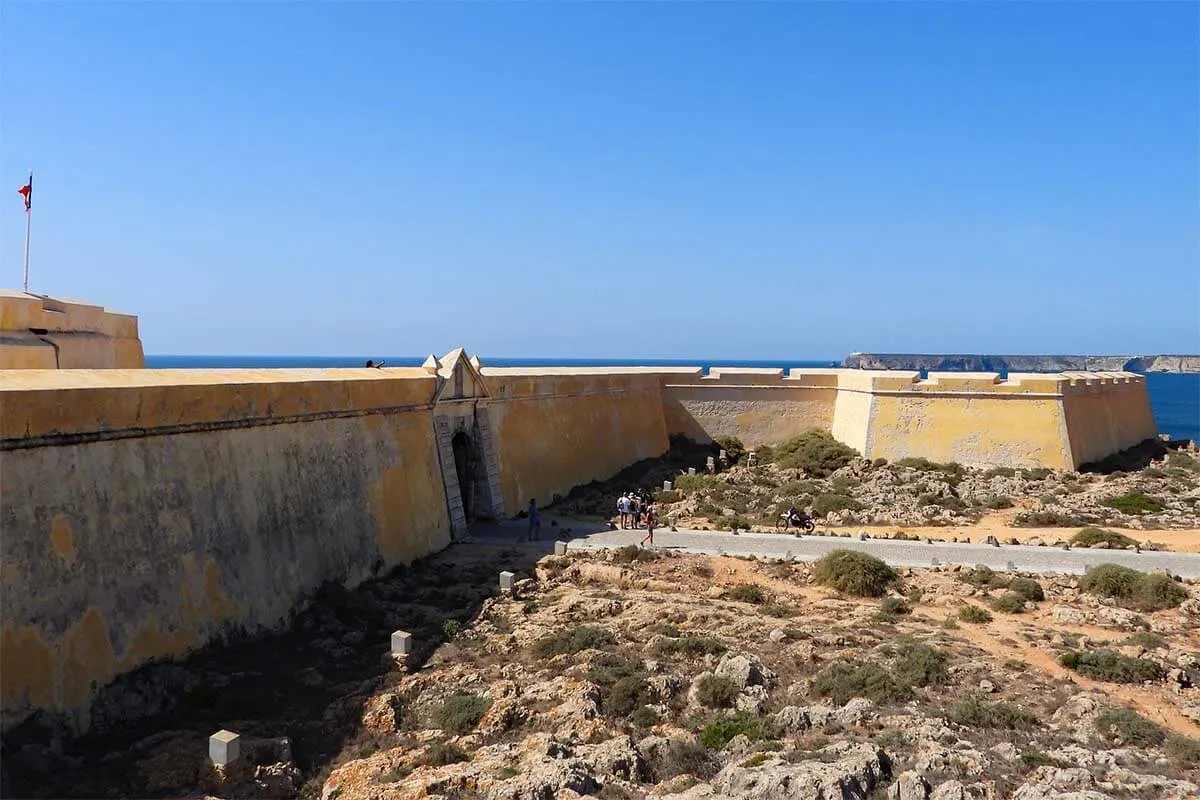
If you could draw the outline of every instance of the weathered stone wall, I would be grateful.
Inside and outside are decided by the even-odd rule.
[[[1155,436],[1156,428],[1143,377],[1126,373],[1070,373],[1063,373],[1063,399],[1072,458],[1075,465],[1093,462]]]
[[[100,685],[148,660],[180,656],[233,630],[252,631],[279,627],[301,600],[330,579],[352,585],[381,570],[442,548],[450,539],[429,403],[436,379],[419,370],[256,371],[0,372],[0,505],[3,629],[0,651],[3,720],[10,724],[36,707],[73,714],[75,725],[86,727],[88,703]]]
[[[609,477],[637,460],[660,455],[669,448],[659,374],[656,370],[628,369],[517,369],[484,367],[482,371],[493,397],[488,409],[497,440],[500,479],[505,508],[512,514],[527,507],[530,498],[547,505],[555,494],[565,495],[574,486]]]
[[[1143,377],[1129,373],[1011,374],[1005,380],[995,373],[930,373],[924,381],[917,372],[834,369],[793,370],[785,377],[781,370],[713,370],[705,377],[699,368],[663,376],[664,413],[669,433],[704,441],[723,435],[738,436],[748,447],[777,442],[811,428],[826,430],[867,457],[893,460],[908,457],[991,466],[1074,468],[1156,436]]]
[[[782,370],[746,369],[714,369],[705,377],[698,368],[690,372],[664,375],[663,389],[664,411],[670,433],[685,435],[697,441],[708,441],[722,435],[736,436],[748,447],[777,442],[813,428],[828,429],[832,428],[837,391],[837,376],[817,371],[795,370],[785,378]]]
[[[81,369],[104,368],[139,369],[144,367],[144,356],[138,333],[137,318],[80,302],[0,290],[0,369]]]
[[[930,373],[927,380],[920,380],[915,372],[904,376],[881,376],[873,378],[872,403],[868,457],[895,460],[907,457],[921,457],[940,462],[956,462],[972,466],[1048,467],[1062,469],[1073,468],[1067,437],[1058,376],[1014,375],[1002,382],[995,373]]]

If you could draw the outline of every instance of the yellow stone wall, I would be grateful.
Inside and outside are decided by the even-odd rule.
[[[354,585],[376,572],[438,550],[450,541],[430,404],[436,380],[422,370],[172,371],[0,371],[0,606],[4,609],[0,649],[0,703],[5,726],[39,708],[64,712],[79,729],[88,725],[88,705],[97,689],[118,675],[150,660],[178,657],[234,629],[252,632],[281,626],[295,606],[328,579]]]
[[[144,367],[144,356],[138,332],[137,318],[81,302],[0,290],[0,369],[139,369]]]
[[[735,436],[750,447],[779,441],[813,428],[830,429],[833,423],[837,389],[836,377],[818,371],[794,370],[785,378],[780,370],[744,369],[714,369],[706,376],[697,368],[688,372],[669,373],[663,375],[663,404],[669,433],[685,435],[697,441],[707,441],[719,436]]]
[[[1075,465],[1097,461],[1156,435],[1156,429],[1143,377],[1126,373],[1084,373],[1064,372],[1064,405],[1071,451]]]
[[[566,495],[574,486],[609,477],[637,460],[662,455],[668,447],[659,374],[652,370],[598,370],[576,369],[532,370],[483,367],[482,371],[493,397],[489,409],[497,443],[501,488],[506,509],[512,514],[527,507],[530,498],[545,506],[557,494]]]
[[[894,460],[911,456],[985,466],[1076,468],[1157,435],[1143,378],[1129,373],[1010,374],[1006,380],[995,373],[931,373],[923,381],[917,372],[834,369],[772,370],[711,370],[707,376],[696,368],[662,375],[664,411],[669,434],[683,434],[702,442],[723,435],[737,436],[749,447],[777,442],[811,428],[826,430],[867,457]]]

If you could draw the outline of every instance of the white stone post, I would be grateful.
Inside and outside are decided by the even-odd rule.
[[[222,729],[209,737],[209,757],[212,764],[219,767],[225,767],[237,760],[240,755],[241,745],[240,736],[234,732]]]
[[[397,630],[392,633],[391,638],[391,651],[393,655],[406,656],[412,652],[413,642],[413,638],[411,634],[405,631]]]

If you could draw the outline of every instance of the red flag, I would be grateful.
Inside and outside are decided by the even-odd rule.
[[[21,187],[18,191],[24,198],[25,211],[28,213],[31,209],[32,185],[32,174],[27,184]]]

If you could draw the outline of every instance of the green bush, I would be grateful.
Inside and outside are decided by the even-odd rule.
[[[1157,512],[1163,510],[1163,504],[1156,499],[1137,492],[1130,492],[1123,495],[1104,499],[1100,501],[1101,504],[1126,514],[1140,514]]]
[[[881,468],[887,466],[888,460],[882,457],[877,457],[872,462],[872,466],[876,468]]]
[[[843,594],[867,597],[878,597],[884,595],[888,588],[898,580],[898,575],[893,569],[879,559],[862,552],[851,550],[833,550],[814,563],[813,573],[817,582],[834,589]]]
[[[755,753],[740,763],[740,767],[744,769],[756,767],[766,762],[771,756],[765,753]]]
[[[715,527],[719,530],[750,530],[754,523],[751,519],[740,514],[732,516],[727,516],[723,515],[713,520]]]
[[[755,604],[761,604],[766,603],[769,599],[768,595],[758,586],[753,584],[738,584],[723,592],[722,598],[730,600]]]
[[[1111,547],[1120,548],[1138,544],[1136,540],[1114,531],[1093,527],[1088,527],[1080,530],[1072,536],[1071,543],[1081,547],[1091,547],[1103,541]]]
[[[645,563],[654,561],[661,557],[661,554],[656,551],[643,549],[635,545],[627,545],[613,551],[613,562],[617,564]]]
[[[679,637],[681,633],[678,627],[671,623],[654,623],[646,628],[645,632],[650,635],[660,635],[675,638]]]
[[[789,618],[794,616],[798,613],[796,609],[790,606],[782,604],[773,603],[762,606],[760,610],[764,615],[779,618]]]
[[[1016,473],[1015,468],[1009,467],[993,467],[985,471],[983,477],[989,479],[995,477],[1014,477]]]
[[[1176,607],[1188,597],[1187,591],[1170,577],[1162,574],[1147,574],[1117,564],[1100,564],[1089,571],[1079,579],[1081,588],[1088,593],[1117,600],[1134,609],[1147,612]]]
[[[830,483],[834,493],[841,494],[847,494],[862,485],[862,481],[857,478],[849,476],[836,476],[831,479]]]
[[[1136,584],[1130,604],[1135,609],[1146,612],[1150,612],[1179,606],[1188,596],[1187,591],[1170,577],[1162,574],[1147,574]]]
[[[976,696],[972,696],[952,705],[946,715],[948,720],[960,725],[972,727],[1017,730],[1032,728],[1039,723],[1036,715],[1009,703],[1001,702],[987,702]]]
[[[991,589],[1006,588],[1010,582],[1009,578],[996,572],[987,566],[979,566],[974,568],[960,572],[957,577],[958,580],[981,589]]]
[[[651,701],[650,692],[641,663],[617,655],[603,654],[594,661],[585,677],[600,688],[601,696],[600,706],[606,714],[616,717],[623,717],[632,713],[639,707]]]
[[[647,705],[642,705],[633,712],[630,716],[630,721],[636,726],[642,728],[649,728],[657,724],[661,721],[658,713],[654,709]]]
[[[449,764],[470,761],[470,756],[458,746],[439,741],[430,745],[421,756],[418,763],[427,766],[444,766]]]
[[[735,712],[720,720],[708,724],[701,730],[699,738],[702,745],[709,750],[719,750],[723,748],[735,737],[739,735],[744,735],[751,741],[758,741],[767,737],[768,733],[767,725],[761,717],[745,712]]]
[[[1146,746],[1156,746],[1162,744],[1166,737],[1165,731],[1159,726],[1128,708],[1109,709],[1101,713],[1095,720],[1095,726],[1100,735],[1111,743],[1123,745]]]
[[[984,499],[983,504],[986,508],[995,510],[1012,508],[1015,505],[1012,499],[1006,496],[989,496]]]
[[[728,708],[732,707],[739,693],[739,687],[728,677],[716,675],[706,675],[699,680],[696,689],[696,697],[702,705],[712,708]]]
[[[719,655],[727,650],[726,645],[712,636],[688,635],[675,639],[669,639],[658,642],[654,648],[654,654],[659,656],[666,655],[679,654],[696,657],[708,654]]]
[[[1154,649],[1165,646],[1166,640],[1161,634],[1149,631],[1137,631],[1127,637],[1118,644],[1123,645],[1141,646],[1147,649]]]
[[[858,452],[839,442],[827,431],[813,429],[783,442],[770,449],[769,455],[781,468],[800,469],[816,477],[826,477],[838,469],[847,465],[858,456]]]
[[[703,474],[698,474],[694,475],[677,475],[673,482],[673,488],[685,494],[691,494],[699,491],[717,488],[721,485],[718,479],[714,476]]]
[[[1186,769],[1196,769],[1200,762],[1200,742],[1178,734],[1169,734],[1163,747],[1168,756],[1180,766]]]
[[[492,705],[492,700],[477,695],[469,694],[455,694],[445,699],[435,712],[435,721],[442,730],[459,734],[464,734],[470,731],[486,713]]]
[[[1021,595],[1014,592],[1007,592],[1001,596],[994,599],[991,604],[993,609],[1002,613],[1015,614],[1022,613],[1025,609],[1025,600]]]
[[[452,641],[458,633],[461,627],[459,621],[452,619],[443,620],[442,629],[443,636],[446,641]]]
[[[683,499],[682,493],[674,489],[668,491],[664,490],[659,490],[653,493],[653,501],[658,504],[671,504],[679,501]]]
[[[862,505],[852,498],[841,494],[826,493],[817,495],[812,502],[813,516],[823,517],[834,511],[852,510],[862,510]]]
[[[533,651],[536,656],[546,658],[562,654],[574,654],[587,649],[597,648],[614,643],[613,635],[600,627],[583,625],[550,634],[536,641],[533,646]]]
[[[904,646],[893,669],[900,682],[921,687],[941,685],[947,681],[949,674],[946,664],[947,660],[945,653],[935,647],[921,643]]]
[[[782,485],[779,490],[780,494],[786,497],[795,498],[814,495],[820,491],[820,487],[810,481],[798,480],[793,480]]]
[[[1146,659],[1130,658],[1110,650],[1097,650],[1095,651],[1069,651],[1059,656],[1059,663],[1086,677],[1118,683],[1141,683],[1145,681],[1158,681],[1162,676],[1162,669],[1156,662]]]
[[[744,454],[746,450],[742,442],[737,437],[729,436],[719,436],[714,438],[714,443],[718,449],[722,449],[726,451],[726,456],[730,464],[734,464],[738,462]]]
[[[1053,511],[1025,511],[1017,514],[1013,517],[1012,523],[1013,527],[1077,527],[1083,524],[1083,520],[1074,515]]]
[[[915,695],[912,686],[891,672],[871,662],[851,661],[834,662],[821,671],[813,681],[812,692],[818,696],[830,699],[835,705],[843,705],[856,697],[865,697],[878,705],[907,702]]]
[[[1036,768],[1042,766],[1060,766],[1059,761],[1039,751],[1027,751],[1020,754],[1020,760],[1024,766],[1031,768]]]
[[[699,744],[684,739],[674,738],[664,747],[656,749],[647,757],[652,779],[659,782],[667,780],[678,775],[692,775],[701,781],[712,777],[721,766],[707,749]]]
[[[1127,600],[1133,596],[1134,590],[1144,573],[1121,565],[1105,563],[1095,566],[1080,578],[1080,587],[1086,592],[1102,597]]]
[[[889,616],[896,616],[911,614],[911,609],[905,601],[899,598],[889,597],[882,601],[880,609],[881,614]]]
[[[1008,585],[1008,590],[1031,602],[1039,602],[1045,600],[1045,596],[1043,588],[1039,582],[1033,579],[1017,577],[1013,579]]]
[[[978,606],[968,604],[959,609],[958,618],[965,622],[974,623],[986,623],[992,621],[993,617],[988,611]]]

